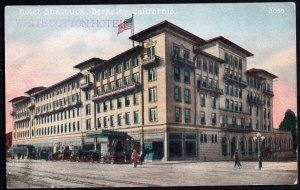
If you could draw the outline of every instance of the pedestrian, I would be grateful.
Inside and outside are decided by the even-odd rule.
[[[234,169],[237,165],[239,169],[241,166],[238,153],[238,150],[236,150],[234,154],[234,158],[235,162]]]
[[[143,165],[145,153],[144,155],[143,150],[139,156],[139,160],[141,165]]]
[[[138,156],[136,150],[134,149],[131,156],[132,163],[135,168],[137,165],[137,160]]]

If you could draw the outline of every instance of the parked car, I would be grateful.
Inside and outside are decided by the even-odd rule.
[[[71,156],[70,161],[85,162],[99,162],[100,160],[100,154],[98,152],[94,151],[90,151],[92,150],[88,151],[80,151],[77,153]]]
[[[102,155],[101,158],[100,162],[103,163],[117,164],[121,164],[125,163],[125,161],[124,163],[125,159],[123,155],[118,155],[104,154],[106,155]]]
[[[62,160],[64,155],[64,154],[59,151],[54,153],[53,153],[51,157],[50,156],[50,160],[59,161],[57,160]]]
[[[58,161],[61,160],[70,160],[71,155],[72,151],[71,150],[67,150],[62,152],[59,151],[53,154],[52,155],[50,158],[50,160]]]
[[[38,155],[36,153],[34,154],[30,154],[28,155],[28,159],[32,159],[37,160],[38,159]]]

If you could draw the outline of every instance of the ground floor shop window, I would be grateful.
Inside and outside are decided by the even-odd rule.
[[[182,134],[170,134],[170,138],[169,149],[170,158],[177,158],[182,156]]]
[[[144,145],[144,149],[145,157],[143,157],[147,160],[161,160],[163,157],[164,152],[163,149],[163,142],[161,141],[154,141],[152,142],[145,142]]]
[[[196,135],[186,135],[186,140],[185,144],[186,154],[187,157],[196,157]]]

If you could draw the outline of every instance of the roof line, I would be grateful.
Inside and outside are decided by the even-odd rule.
[[[138,45],[125,51],[107,60],[102,62],[94,67],[88,70],[91,71],[95,70],[104,65],[110,62],[114,61],[114,60],[119,58],[126,54],[132,52],[130,51],[138,50],[144,47],[141,47],[143,46]]]
[[[45,89],[40,91],[35,94],[34,95],[34,96],[47,91],[55,87],[59,86],[59,85],[72,79],[83,75],[82,73],[76,73],[76,74],[69,77],[65,79],[50,86]]]

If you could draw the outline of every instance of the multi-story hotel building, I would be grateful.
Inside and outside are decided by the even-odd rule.
[[[130,37],[130,39],[136,41],[138,45],[108,60],[93,58],[74,66],[78,70],[77,74],[49,87],[36,87],[27,91],[28,96],[17,97],[11,100],[13,108],[13,145],[32,145],[39,151],[45,149],[54,152],[68,148],[75,152],[81,149],[98,151],[103,154],[109,153],[123,153],[135,148],[146,153],[146,159],[155,160],[224,160],[231,159],[234,151],[238,148],[242,158],[250,159],[256,157],[257,143],[252,138],[259,132],[266,137],[262,143],[262,147],[269,147],[273,152],[287,155],[292,152],[292,137],[290,133],[281,132],[273,128],[273,80],[276,76],[262,69],[247,69],[247,58],[254,55],[250,52],[221,36],[209,40],[205,40],[167,21],[163,21]]]

